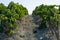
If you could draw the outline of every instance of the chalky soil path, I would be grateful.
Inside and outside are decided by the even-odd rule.
[[[39,25],[38,24],[39,22],[37,22],[37,20],[38,18],[35,16],[34,17],[30,15],[26,15],[25,17],[23,17],[21,21],[19,20],[17,21],[17,25],[18,25],[18,30],[15,31],[15,33],[12,36],[8,37],[3,34],[2,35],[0,34],[0,40],[58,40],[56,39],[56,36],[51,34],[52,34],[47,27],[46,29],[41,29],[42,30],[38,29],[38,27]],[[35,30],[33,31],[33,30]],[[34,32],[34,31],[36,31]]]

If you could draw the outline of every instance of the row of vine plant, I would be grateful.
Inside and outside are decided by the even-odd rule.
[[[34,16],[35,15],[40,17],[41,19],[42,17],[42,21],[40,22],[39,23],[39,27],[40,29],[45,28],[48,26],[46,25],[50,25],[47,27],[49,27],[53,26],[54,27],[58,27],[58,26],[60,22],[60,17],[59,19],[60,15],[60,5],[46,5],[42,4],[42,5],[36,7],[33,12],[32,15]]]
[[[17,27],[16,23],[19,18],[25,17],[23,16],[28,15],[28,11],[25,7],[20,4],[12,2],[11,1],[8,5],[8,6],[3,5],[5,4],[0,3],[0,33],[4,33],[9,35],[14,33],[14,30],[18,29],[18,25]]]

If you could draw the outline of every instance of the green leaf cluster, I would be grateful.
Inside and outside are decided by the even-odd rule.
[[[55,21],[56,24],[54,25],[57,25],[57,21],[59,18],[58,17],[59,13],[58,15],[59,11],[60,10],[54,7],[57,7],[59,8],[59,6],[55,5],[46,5],[42,4],[42,5],[36,7],[32,14],[33,15],[40,16],[43,20],[42,21],[44,22],[41,22],[39,27],[43,27],[41,26],[44,25],[46,26],[46,22],[50,23],[49,24],[49,25],[53,25]]]
[[[17,20],[20,18],[25,17],[23,16],[28,15],[28,12],[26,8],[21,5],[18,4],[13,2],[10,2],[8,6],[5,6],[5,5],[1,3],[0,6],[0,32],[3,32],[7,34],[11,34],[14,33],[14,29],[15,31],[18,27],[16,24]]]

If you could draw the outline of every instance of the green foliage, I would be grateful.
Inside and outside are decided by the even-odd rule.
[[[17,4],[13,3],[15,2],[10,2],[10,5],[9,3],[8,8],[12,11],[13,11],[18,14],[19,14],[19,18],[23,17],[24,15],[28,15],[28,12],[26,8],[21,5]]]
[[[17,4],[13,2],[10,2],[8,6],[9,7],[4,6],[1,2],[0,7],[0,32],[3,32],[9,35],[9,34],[13,34],[14,33],[14,29],[15,31],[18,27],[16,24],[17,19],[24,17],[26,15],[28,15],[28,12],[26,8],[21,5]]]
[[[46,22],[42,21],[40,25],[39,23],[39,29],[47,28],[46,27]]]
[[[46,22],[48,22],[50,26],[52,24],[54,23],[52,21],[55,20],[55,22],[57,22],[57,20],[55,19],[59,11],[57,8],[55,8],[56,7],[56,5],[44,5],[43,4],[35,8],[35,10],[34,10],[32,15],[37,15],[37,16],[40,16],[43,20],[42,20],[43,22],[41,22],[40,27],[43,27],[43,25],[46,25]],[[57,24],[57,23],[56,23]]]

